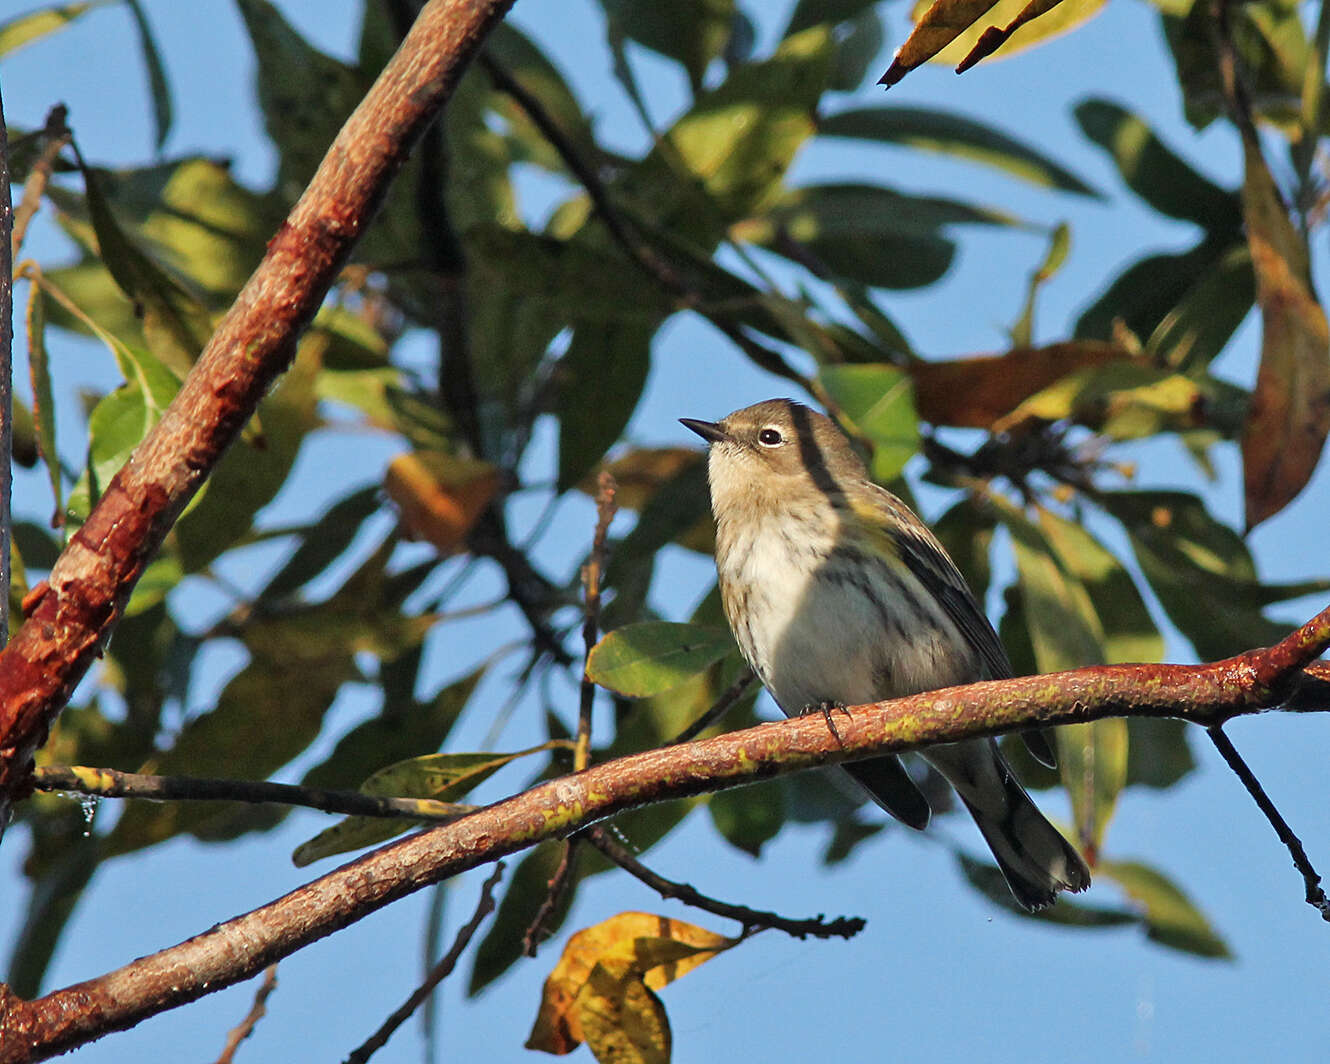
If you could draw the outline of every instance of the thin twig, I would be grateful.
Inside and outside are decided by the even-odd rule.
[[[34,770],[33,785],[38,790],[76,793],[105,798],[134,798],[156,800],[198,800],[280,804],[312,808],[331,813],[386,818],[403,818],[447,824],[475,810],[476,806],[425,799],[378,797],[356,791],[334,790],[263,781],[176,777],[131,773],[111,769],[80,766],[42,766]]]
[[[583,634],[585,661],[589,659],[598,638],[601,595],[601,577],[608,560],[608,529],[617,511],[617,485],[611,472],[603,471],[598,475],[596,500],[597,518],[590,554],[581,574],[584,591],[584,611]],[[524,936],[523,945],[525,956],[534,957],[542,940],[548,935],[547,925],[563,905],[576,873],[578,835],[564,840],[563,853],[554,875],[549,882],[547,893]],[[584,771],[590,764],[592,713],[596,688],[585,663],[581,680],[578,724],[574,754],[573,772]]]
[[[361,1064],[386,1043],[391,1036],[432,993],[435,989],[452,971],[482,922],[495,908],[493,893],[504,871],[504,863],[500,861],[482,887],[480,900],[471,919],[459,932],[447,954],[436,964],[422,983],[399,1008],[392,1013],[375,1033],[347,1057],[347,1064]]]
[[[822,916],[806,919],[791,919],[772,912],[758,910],[721,901],[702,894],[690,885],[669,880],[646,867],[620,843],[598,826],[584,833],[583,837],[612,862],[666,898],[675,899],[687,905],[724,917],[739,921],[743,926],[745,935],[761,929],[775,929],[800,939],[810,936],[819,938],[852,937],[862,930],[867,921],[859,917],[839,917],[829,921]]]
[[[9,604],[11,582],[10,549],[12,526],[11,499],[12,488],[13,384],[13,264],[16,253],[16,220],[11,200],[8,139],[2,99],[0,102],[0,649],[8,642],[10,613]]]
[[[587,194],[594,210],[615,241],[637,267],[681,301],[684,306],[701,314],[734,343],[756,364],[770,372],[803,386],[808,386],[807,378],[796,370],[775,350],[755,340],[738,325],[707,309],[703,295],[649,244],[637,238],[611,201],[608,189],[536,97],[529,92],[487,53],[483,52],[477,59],[498,89],[508,95],[525,111],[532,122],[555,150]]]
[[[232,1064],[236,1051],[241,1043],[251,1035],[258,1022],[266,1013],[266,1001],[277,986],[277,972],[278,966],[275,962],[265,970],[263,981],[257,991],[251,1008],[240,1024],[230,1031],[222,1052],[215,1064]]]
[[[601,597],[601,577],[608,560],[607,540],[609,527],[617,511],[617,485],[612,474],[603,470],[598,476],[596,501],[597,519],[590,556],[581,573],[584,590],[584,612],[583,635],[585,656],[588,660],[598,638]],[[584,664],[581,683],[578,727],[574,758],[574,771],[582,771],[590,764],[591,720],[596,684],[591,679]]]
[[[673,745],[690,741],[719,720],[735,705],[756,679],[751,669],[745,668],[732,684],[723,692],[712,706],[674,738],[669,745]]]
[[[6,241],[6,246],[12,247],[12,262],[18,261],[28,226],[39,208],[59,153],[70,143],[72,135],[66,124],[67,108],[59,103],[48,112],[44,127],[40,134],[44,141],[43,148],[25,180],[19,205],[14,209],[11,239]],[[6,168],[4,197],[8,198],[9,176]]]
[[[1295,866],[1303,877],[1306,890],[1306,901],[1320,912],[1323,919],[1330,923],[1330,902],[1321,886],[1321,878],[1312,866],[1301,842],[1280,813],[1253,773],[1219,725],[1207,729],[1207,734],[1229,766],[1234,771],[1289,851]]]

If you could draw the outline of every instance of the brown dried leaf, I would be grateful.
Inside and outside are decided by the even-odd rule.
[[[1242,441],[1245,479],[1246,524],[1250,529],[1279,511],[1301,491],[1313,473],[1330,430],[1330,327],[1311,285],[1307,245],[1292,223],[1257,143],[1248,136],[1244,142],[1245,172],[1242,202],[1263,324],[1261,363]]]
[[[987,429],[1026,400],[1072,372],[1132,358],[1129,352],[1118,345],[1097,341],[1073,341],[1036,348],[1016,348],[997,356],[982,356],[939,362],[915,362],[908,367],[915,384],[915,401],[920,418],[932,424]]]
[[[403,525],[413,537],[430,542],[445,556],[458,549],[494,495],[498,481],[495,469],[486,463],[462,459],[436,452],[418,451],[400,454],[390,462],[384,481],[385,491],[399,509]]]

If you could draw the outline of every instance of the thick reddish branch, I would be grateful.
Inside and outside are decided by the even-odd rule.
[[[251,415],[274,378],[289,365],[298,336],[315,312],[415,141],[439,111],[479,42],[513,0],[431,0],[368,95],[343,127],[305,193],[270,242],[266,256],[226,315],[173,403],[117,476],[55,564],[44,593],[31,604],[28,619],[0,658],[0,830],[7,819],[8,806],[26,784],[33,756],[58,712],[103,645],[142,570],[181,511]]]
[[[384,847],[272,902],[176,946],[135,961],[118,970],[30,1002],[0,994],[0,1064],[42,1059],[256,974],[272,962],[416,890],[548,839],[562,837],[607,817],[644,804],[699,794],[814,766],[1041,724],[1077,723],[1115,715],[1180,717],[1207,726],[1273,706],[1265,679],[1316,657],[1330,640],[1329,609],[1318,617],[1320,636],[1309,635],[1307,625],[1277,647],[1202,666],[1149,665],[1088,668],[1074,672],[983,683],[852,709],[830,730],[819,714],[621,758],[544,784],[452,823]]]

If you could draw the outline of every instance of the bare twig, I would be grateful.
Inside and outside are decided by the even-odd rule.
[[[789,365],[777,351],[757,341],[733,322],[707,308],[701,293],[651,246],[636,236],[613,204],[606,186],[539,101],[487,53],[481,53],[478,60],[499,90],[507,94],[525,111],[532,122],[555,150],[586,192],[595,212],[616,242],[638,268],[691,309],[705,317],[744,352],[754,363],[774,374],[806,387],[807,378]]]
[[[596,501],[597,517],[590,556],[582,571],[585,604],[583,629],[584,651],[588,660],[598,638],[601,597],[601,578],[608,559],[607,537],[609,527],[617,511],[617,485],[612,474],[603,470],[598,476]],[[577,737],[574,755],[574,771],[582,771],[590,764],[591,717],[596,687],[584,667],[580,690],[580,700]]]
[[[0,984],[0,1064],[43,1059],[255,975],[269,964],[417,890],[547,840],[564,837],[633,808],[715,791],[804,769],[1040,726],[1081,723],[1113,716],[1174,717],[1207,727],[1278,706],[1277,694],[1262,680],[1317,658],[1330,642],[1328,608],[1277,646],[1200,666],[1162,665],[1098,666],[1062,673],[978,683],[850,709],[837,717],[838,738],[830,735],[820,715],[795,718],[599,763],[583,772],[554,779],[448,824],[389,844],[254,910],[97,978],[25,1002]]]
[[[252,1034],[258,1022],[266,1013],[266,1001],[277,987],[277,970],[278,966],[275,962],[265,970],[263,980],[256,993],[251,1008],[240,1024],[230,1031],[221,1054],[215,1064],[232,1064],[237,1050],[241,1043]]]
[[[670,745],[691,741],[713,724],[720,720],[740,699],[756,679],[751,669],[745,668],[732,684],[722,693],[711,707],[682,731],[677,737],[672,740]]]
[[[504,862],[498,862],[493,872],[483,885],[478,905],[470,921],[460,929],[449,951],[431,970],[426,978],[401,1007],[394,1011],[374,1034],[348,1056],[346,1064],[361,1064],[386,1043],[391,1036],[430,995],[434,990],[452,971],[482,922],[495,908],[493,893],[504,871]]]
[[[13,380],[13,289],[17,226],[11,199],[7,127],[0,99],[0,649],[8,640],[10,613],[9,605],[11,581],[10,546],[12,530],[11,496],[12,492]],[[0,830],[3,826],[3,809],[0,809]]]
[[[300,806],[338,814],[388,818],[400,818],[447,823],[474,811],[476,806],[425,799],[380,797],[355,791],[333,790],[262,781],[157,776],[82,766],[42,766],[33,771],[33,787],[38,790],[70,792],[105,798],[134,798],[156,800],[200,800]]]
[[[44,142],[42,150],[25,180],[19,205],[14,211],[11,240],[5,242],[12,249],[11,264],[18,261],[28,226],[39,208],[59,153],[71,142],[71,133],[66,124],[67,108],[59,103],[48,112],[44,127],[40,134]],[[8,197],[9,177],[6,172],[4,197]]]
[[[588,660],[598,638],[601,592],[601,578],[608,559],[608,530],[617,510],[617,485],[611,473],[603,471],[598,475],[596,500],[597,518],[590,555],[581,572],[584,595],[584,621],[582,629],[585,659]],[[547,893],[524,936],[523,946],[525,955],[534,957],[542,940],[547,936],[547,925],[563,904],[571,886],[576,871],[578,836],[565,839],[563,855],[549,883]],[[590,764],[592,714],[596,685],[589,677],[585,663],[580,688],[579,713],[573,767],[574,772],[584,771]]]
[[[1321,878],[1312,866],[1300,840],[1282,816],[1253,773],[1219,725],[1207,729],[1208,735],[1226,762],[1238,777],[1272,826],[1280,840],[1288,848],[1296,869],[1303,875],[1307,902],[1318,910],[1325,921],[1330,922],[1330,902],[1321,886]]]
[[[11,802],[25,791],[35,753],[65,701],[105,643],[136,582],[173,523],[293,356],[298,335],[312,318],[409,151],[449,97],[472,53],[512,0],[430,0],[401,46],[340,132],[307,189],[269,244],[264,258],[217,329],[173,401],[62,552],[19,632],[0,656],[0,826],[7,822]]]
[[[821,938],[839,937],[851,938],[864,928],[866,921],[859,917],[839,917],[829,921],[822,916],[805,919],[791,919],[778,914],[720,901],[703,894],[690,885],[667,879],[645,866],[625,847],[600,827],[594,827],[582,836],[612,862],[666,898],[678,900],[684,904],[742,923],[745,935],[761,929],[775,929],[800,939],[810,936]]]

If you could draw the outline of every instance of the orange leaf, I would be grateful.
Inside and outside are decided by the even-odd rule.
[[[982,356],[939,362],[915,362],[908,367],[915,386],[915,403],[921,419],[932,424],[987,429],[1030,397],[1067,375],[1079,370],[1132,358],[1122,346],[1100,341],[1071,341],[1038,348],[1016,348],[997,356]]]
[[[598,987],[585,993],[598,995],[595,1009],[601,1014],[616,1007],[605,982],[614,972],[621,983],[630,977],[645,988],[659,989],[738,942],[683,921],[641,912],[624,912],[574,934],[544,985],[542,1002],[526,1047],[560,1055],[570,1052],[587,1039],[583,1027],[582,1006],[578,999],[599,967]],[[634,991],[634,1003],[628,1008],[641,1011],[647,999]]]
[[[458,549],[494,495],[498,481],[495,469],[486,463],[463,459],[437,452],[417,451],[398,455],[390,462],[385,478],[385,491],[399,509],[402,523],[411,536],[431,543],[443,554],[450,554]]]
[[[1282,509],[1303,489],[1315,469],[1330,429],[1330,327],[1312,288],[1306,242],[1293,226],[1257,143],[1249,133],[1244,138],[1245,174],[1242,201],[1263,323],[1261,362],[1242,440],[1244,467],[1246,520],[1248,530]]]

